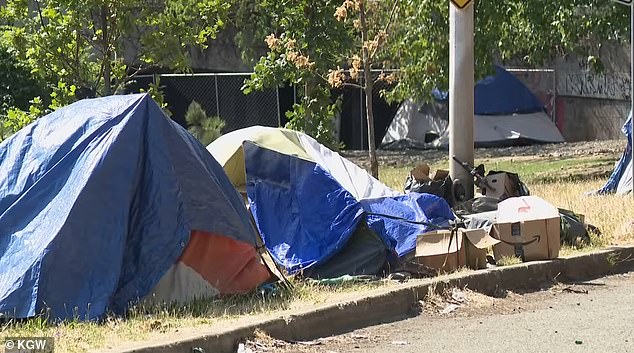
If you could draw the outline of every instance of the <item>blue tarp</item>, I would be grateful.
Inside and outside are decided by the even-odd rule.
[[[622,131],[626,137],[627,141],[626,147],[613,172],[604,186],[595,193],[599,194],[607,194],[616,192],[620,181],[627,167],[631,163],[632,153],[632,136],[631,132],[632,126],[632,112],[630,111],[628,118],[626,122],[622,127]]]
[[[445,200],[437,196],[424,193],[409,193],[401,196],[362,200],[363,209],[368,213],[367,220],[369,227],[388,243],[398,256],[403,256],[415,250],[417,236],[431,230],[449,226],[448,221],[454,219],[453,211]]]
[[[325,170],[315,163],[259,147],[251,142],[244,142],[243,147],[245,156],[247,183],[247,194],[249,198],[251,210],[264,243],[275,260],[289,271],[293,273],[322,263],[345,245],[360,221],[363,213],[358,201],[335,181]]]
[[[516,113],[523,114],[538,112],[544,110],[544,104],[516,77],[501,67],[496,65],[495,68],[495,74],[487,77],[477,82],[474,89],[474,113],[477,115],[508,115]],[[432,93],[435,99],[442,101],[448,100],[448,93],[436,89]]]
[[[180,255],[188,241],[192,229],[224,234],[255,245],[256,235],[240,197],[218,164],[200,143],[165,115],[148,95],[127,95],[80,101],[41,118],[0,144],[0,314],[19,318],[30,317],[48,308],[50,317],[56,319],[78,318],[89,319],[98,318],[108,310],[121,313],[129,303],[148,293]]]
[[[408,222],[428,222],[442,226],[455,217],[444,199],[428,194],[413,194],[373,199],[358,200],[319,164],[266,149],[246,141],[243,145],[245,155],[247,192],[252,213],[263,240],[275,261],[293,273],[324,263],[344,247],[365,215],[371,229],[379,235],[388,249],[401,256],[415,249],[416,237],[430,229],[429,225]]]

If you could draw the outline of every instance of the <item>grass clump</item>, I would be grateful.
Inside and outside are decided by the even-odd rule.
[[[507,266],[516,265],[522,263],[522,262],[521,258],[514,256],[503,256],[503,257],[496,261],[497,266]]]

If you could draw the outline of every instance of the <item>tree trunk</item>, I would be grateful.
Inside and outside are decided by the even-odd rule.
[[[104,4],[101,9],[102,31],[103,58],[102,64],[103,66],[104,90],[104,95],[108,96],[112,94],[111,69],[111,56],[109,39],[108,28],[108,20],[109,16],[108,5]]]
[[[366,41],[368,40],[367,35],[367,28],[365,12],[365,6],[364,1],[360,1],[360,12],[361,32],[363,47],[363,54],[364,82],[364,88],[366,99],[367,127],[368,129],[368,147],[370,167],[372,176],[379,179],[378,163],[376,155],[374,126],[373,107],[373,80],[371,72],[371,64],[369,54],[369,50]]]

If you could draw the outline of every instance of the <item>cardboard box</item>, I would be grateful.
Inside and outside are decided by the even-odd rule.
[[[422,163],[410,171],[411,176],[416,180],[420,182],[424,182],[444,180],[449,174],[449,171],[445,170],[439,169],[434,172],[433,176],[430,176],[430,172],[431,170],[428,164]]]
[[[505,199],[509,197],[518,195],[514,189],[512,182],[507,173],[499,173],[486,176],[485,179],[492,188],[484,187],[481,191],[481,195],[499,199]]]
[[[464,241],[466,260],[466,266],[472,269],[485,269],[487,263],[486,256],[489,248],[492,248],[500,242],[500,241],[492,237],[483,229],[475,229],[471,230],[461,230],[466,241]]]
[[[472,230],[460,229],[454,233],[449,230],[441,230],[425,233],[418,236],[415,256],[418,262],[430,268],[438,271],[449,272],[457,269],[461,267],[468,267],[474,269],[486,268],[486,261],[487,249],[497,244],[499,241],[489,236],[484,229],[474,229]]]
[[[496,259],[506,256],[516,256],[525,261],[543,260],[557,258],[559,253],[560,243],[560,219],[558,209],[546,201],[536,196],[526,196],[506,199],[498,204],[497,221],[492,230],[493,235],[501,242],[493,247]]]
[[[444,272],[449,272],[466,265],[466,256],[464,247],[462,245],[462,236],[447,230],[438,230],[436,231],[428,232],[418,236],[416,246],[416,260],[420,263],[432,269]]]

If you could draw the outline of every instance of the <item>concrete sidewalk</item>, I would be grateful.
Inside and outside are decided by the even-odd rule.
[[[602,352],[621,353],[634,352],[634,326],[631,321],[634,314],[634,271],[573,284],[556,284],[547,289],[526,293],[509,293],[495,298],[467,290],[459,292],[464,300],[451,312],[442,311],[451,305],[456,305],[456,299],[446,294],[427,299],[419,316],[396,322],[372,326],[341,335],[328,337],[306,342],[287,342],[260,335],[245,342],[245,352],[308,353],[341,353],[345,352],[382,353],[409,353],[432,352],[471,353],[478,351],[492,353],[575,352]]]

